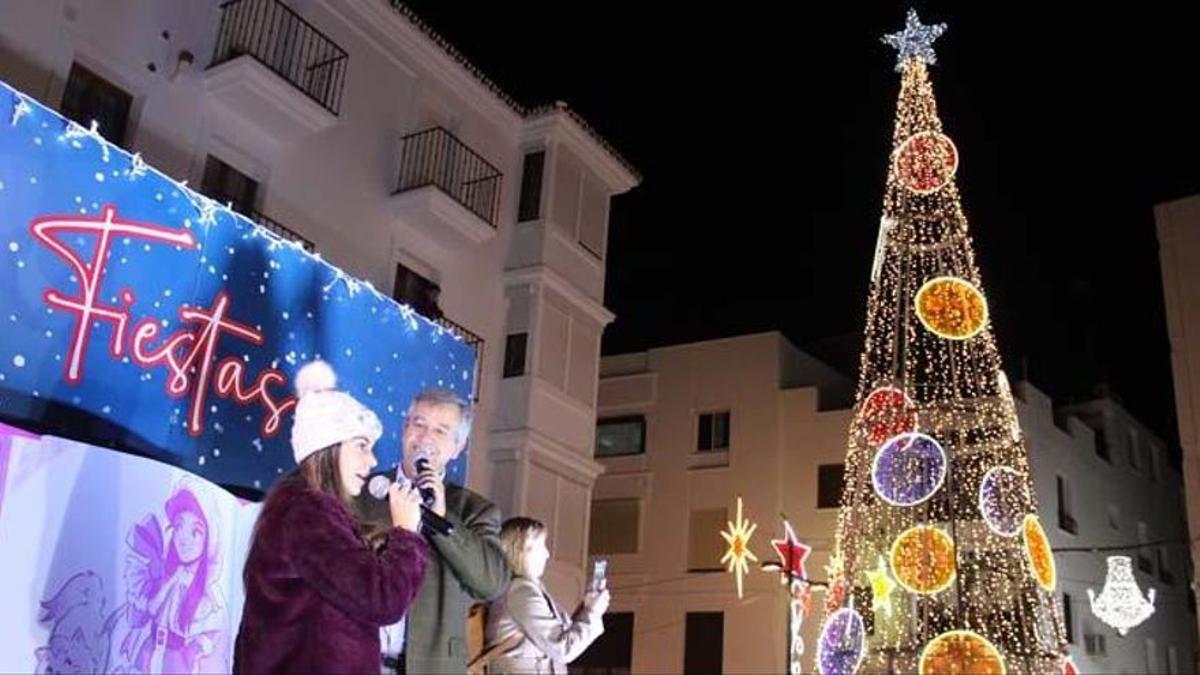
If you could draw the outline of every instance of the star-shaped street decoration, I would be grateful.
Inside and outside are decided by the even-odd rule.
[[[728,572],[735,574],[738,598],[743,598],[743,577],[748,573],[748,566],[747,559],[757,562],[757,558],[747,545],[757,526],[743,517],[743,510],[742,499],[738,496],[736,521],[727,523],[728,531],[723,531],[719,534],[728,544],[727,551],[719,562],[728,564]]]
[[[905,62],[912,58],[920,59],[928,64],[936,64],[936,56],[931,44],[946,30],[946,24],[942,23],[929,25],[921,24],[915,9],[909,9],[906,20],[906,25],[903,31],[883,36],[882,41],[898,50],[896,70],[902,72]]]
[[[785,538],[771,540],[772,546],[780,557],[780,572],[790,580],[804,580],[808,578],[805,568],[806,559],[811,552],[812,548],[798,541],[792,527],[785,519],[784,523],[785,531]]]

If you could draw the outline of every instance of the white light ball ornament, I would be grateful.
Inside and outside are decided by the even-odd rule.
[[[980,483],[978,501],[980,511],[987,526],[995,533],[1002,536],[1011,537],[1020,534],[1026,512],[1024,507],[1026,500],[1025,475],[1007,466],[996,466],[986,472]]]
[[[898,435],[887,441],[875,455],[871,471],[873,487],[878,496],[890,505],[906,507],[919,504],[933,496],[942,485],[946,477],[947,465],[945,452],[938,442],[926,434],[912,432]]]

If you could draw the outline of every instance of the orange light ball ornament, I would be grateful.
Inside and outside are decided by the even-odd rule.
[[[930,641],[922,651],[919,663],[919,674],[924,675],[1005,675],[1007,671],[1002,655],[991,642],[978,633],[968,630],[952,630],[944,633]]]
[[[956,555],[953,541],[947,533],[933,526],[917,525],[901,533],[893,543],[890,554],[890,565],[897,582],[908,591],[919,594],[932,594],[942,591],[954,581],[956,573]]]
[[[987,325],[988,313],[987,302],[983,295],[974,285],[958,277],[942,276],[927,280],[917,292],[914,302],[917,316],[924,327],[939,337],[952,340],[967,340],[978,334]]]
[[[1044,590],[1053,591],[1056,584],[1056,568],[1049,541],[1038,519],[1032,515],[1025,515],[1023,527],[1023,534],[1026,556],[1035,580]]]

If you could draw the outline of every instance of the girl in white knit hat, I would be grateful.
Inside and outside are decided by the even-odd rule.
[[[381,547],[369,546],[349,504],[362,490],[371,469],[377,464],[372,448],[383,432],[377,416],[346,392],[336,390],[336,379],[330,366],[318,360],[302,368],[295,381],[299,399],[295,409],[291,443],[298,466],[270,490],[255,527],[254,538],[244,571],[246,598],[235,651],[234,673],[312,672],[380,672],[379,628],[400,621],[414,598],[424,574],[428,547],[419,532],[421,495],[412,487],[392,486],[388,494],[392,527]]]

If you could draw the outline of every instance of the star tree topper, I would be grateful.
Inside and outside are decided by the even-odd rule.
[[[923,60],[928,64],[936,64],[936,56],[931,44],[946,30],[946,24],[942,23],[929,25],[921,24],[915,9],[909,9],[906,20],[906,25],[903,31],[882,36],[882,41],[898,50],[896,71],[902,71],[905,62],[911,58]]]

